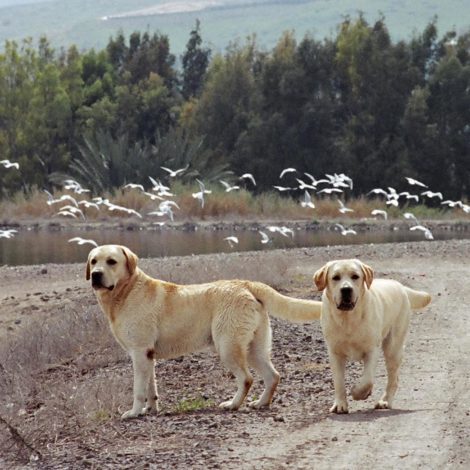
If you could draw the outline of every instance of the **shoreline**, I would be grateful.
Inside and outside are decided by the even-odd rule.
[[[391,231],[409,228],[414,223],[401,218],[385,220],[371,219],[351,219],[343,218],[310,220],[288,219],[274,219],[270,218],[258,220],[242,219],[212,220],[202,220],[196,221],[186,220],[161,224],[157,222],[140,221],[135,219],[121,219],[117,221],[106,220],[96,221],[53,221],[44,218],[36,219],[8,221],[6,220],[0,221],[0,229],[13,229],[21,231],[66,231],[115,230],[137,231],[142,230],[176,230],[188,232],[201,230],[220,231],[226,230],[237,231],[256,231],[270,225],[283,225],[296,230],[316,231],[329,230],[331,225],[340,223],[359,231]],[[432,230],[470,231],[470,220],[458,219],[430,219],[420,222]]]

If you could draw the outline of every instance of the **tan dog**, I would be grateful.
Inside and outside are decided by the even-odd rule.
[[[122,415],[123,419],[157,411],[157,394],[154,365],[155,359],[172,358],[213,346],[218,353],[222,361],[236,377],[238,388],[232,400],[221,403],[222,408],[233,410],[238,409],[247,395],[253,381],[248,365],[257,370],[264,379],[265,389],[260,398],[250,403],[253,408],[269,406],[280,377],[270,360],[271,334],[268,312],[278,317],[296,322],[306,322],[321,318],[321,302],[295,299],[282,295],[263,283],[237,280],[214,282],[196,285],[178,285],[154,279],[142,272],[137,266],[137,256],[126,247],[115,245],[105,245],[93,249],[89,254],[86,270],[86,279],[90,279],[101,307],[109,321],[110,327],[116,339],[131,356],[134,370],[134,389],[133,408]]]
[[[335,392],[335,401],[330,411],[337,413],[348,413],[345,385],[345,366],[347,358],[364,362],[364,369],[362,377],[352,390],[352,395],[355,400],[365,400],[372,393],[374,375],[379,355],[379,349],[383,349],[388,376],[386,391],[377,403],[376,408],[391,408],[398,384],[398,372],[402,359],[404,344],[410,320],[411,310],[426,307],[432,299],[428,293],[408,288],[396,281],[383,279],[374,279],[372,269],[357,259],[330,261],[315,273],[314,280],[318,289],[323,292],[321,325],[327,345],[333,377]]]

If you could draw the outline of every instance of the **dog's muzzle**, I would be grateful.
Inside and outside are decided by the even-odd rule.
[[[113,286],[105,286],[103,283],[103,273],[100,271],[96,271],[91,274],[91,281],[92,287],[96,290],[102,288],[106,289],[111,290],[115,287]]]
[[[355,303],[353,299],[353,289],[350,287],[344,287],[340,289],[341,296],[341,300],[338,306],[336,307],[340,310],[345,311],[353,310],[355,306]]]

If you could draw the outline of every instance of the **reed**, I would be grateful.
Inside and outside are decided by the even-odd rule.
[[[303,198],[303,192],[289,197],[273,191],[255,194],[243,189],[226,193],[222,188],[212,188],[212,193],[205,196],[204,208],[191,194],[199,191],[199,187],[175,183],[171,189],[175,196],[171,198],[181,208],[174,210],[175,222],[202,220],[255,220],[260,219],[283,220],[314,220],[343,218],[355,220],[367,218],[372,218],[371,211],[375,209],[387,210],[390,219],[401,218],[404,212],[413,212],[418,219],[468,219],[470,215],[457,208],[451,209],[424,205],[406,204],[398,208],[386,205],[382,199],[361,196],[343,201],[347,207],[354,211],[343,214],[339,213],[340,205],[336,196],[312,197],[316,209],[302,208],[300,203]],[[59,222],[68,219],[80,222],[81,217],[74,218],[58,215],[60,208],[70,203],[66,202],[47,205],[48,195],[43,191],[35,189],[28,194],[18,193],[10,199],[0,200],[0,223],[4,224],[41,219],[46,219]],[[156,218],[146,214],[158,209],[159,200],[152,200],[138,189],[119,189],[113,194],[104,194],[102,197],[117,205],[136,210],[148,221]],[[80,206],[87,221],[106,221],[128,219],[130,215],[122,211],[109,211],[102,205],[100,210]],[[57,198],[65,194],[70,194],[78,200],[92,200],[88,194],[76,195],[66,191],[56,191],[52,197]]]

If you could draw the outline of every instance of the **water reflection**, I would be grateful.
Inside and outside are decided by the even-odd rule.
[[[306,247],[345,244],[382,243],[393,242],[416,241],[425,239],[421,233],[404,230],[384,230],[360,232],[355,236],[343,236],[337,232],[329,230],[312,231],[308,230],[298,230],[293,238],[287,238],[277,234],[270,234],[272,242],[265,245],[260,244],[261,236],[257,231],[200,230],[188,232],[177,230],[164,229],[160,231],[148,230],[86,230],[78,230],[49,231],[45,230],[35,231],[21,231],[12,239],[0,239],[0,265],[19,265],[53,263],[83,262],[91,248],[90,244],[81,246],[66,242],[70,238],[77,236],[94,239],[100,244],[122,244],[128,246],[142,258],[150,257],[174,256],[222,252],[260,250],[266,250],[277,248]],[[457,231],[433,230],[435,239],[468,238],[470,233],[466,231],[461,232]],[[232,250],[223,238],[229,235],[236,235],[239,239],[239,244]]]

